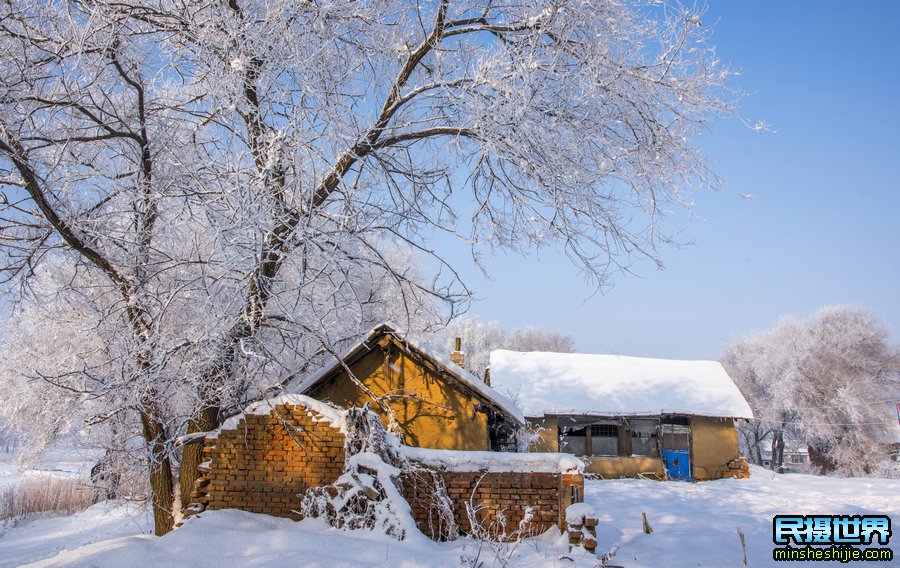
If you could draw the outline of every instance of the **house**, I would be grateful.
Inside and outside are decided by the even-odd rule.
[[[459,350],[447,356],[430,349],[422,342],[417,341],[392,324],[383,323],[374,327],[363,340],[349,348],[340,358],[304,380],[299,386],[298,393],[345,408],[367,404],[381,417],[385,427],[394,426],[407,445],[424,448],[485,451],[516,450],[516,433],[525,423],[521,410],[510,400],[461,367],[463,354]]]
[[[566,530],[570,505],[582,502],[584,491],[583,463],[570,455],[504,452],[498,450],[516,449],[516,437],[527,422],[514,403],[462,368],[463,354],[459,349],[445,357],[388,323],[380,324],[330,364],[302,381],[296,392],[254,402],[204,437],[204,460],[191,497],[190,515],[229,507],[295,519],[310,515],[324,517],[338,527],[351,517],[354,527],[396,522],[390,534],[399,537],[407,529],[406,516],[427,536],[440,540],[454,537],[459,531],[502,539],[514,530],[537,535],[553,527]],[[408,503],[383,518],[365,507],[358,509],[360,497],[343,498],[356,491],[371,502],[399,498]],[[386,437],[381,426],[392,426],[402,440]],[[376,417],[357,408],[367,404]],[[589,538],[584,547],[597,546]]]
[[[532,450],[540,452],[563,452],[583,457],[587,461],[586,471],[605,477],[653,476],[659,478],[694,480],[715,479],[748,471],[739,454],[735,419],[752,418],[752,410],[732,380],[718,362],[667,360],[607,355],[531,352],[527,353],[499,350],[491,353],[489,379],[494,388],[510,394],[523,409],[528,421],[539,432]]]
[[[806,472],[810,471],[810,456],[808,447],[797,442],[786,438],[783,454],[783,469],[786,471],[793,471]],[[771,449],[762,449],[760,453],[762,460],[761,465],[766,468],[773,469],[772,453]]]

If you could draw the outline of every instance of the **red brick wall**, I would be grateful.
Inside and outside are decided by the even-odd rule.
[[[309,487],[322,486],[334,482],[341,473],[344,465],[344,435],[326,421],[317,421],[308,414],[316,414],[301,405],[277,405],[272,413],[265,415],[246,415],[234,429],[223,429],[216,438],[207,438],[204,453],[209,465],[201,470],[201,478],[197,481],[193,502],[210,509],[234,508],[296,519],[300,518],[294,511],[299,507],[302,496]]]
[[[472,532],[466,505],[471,504],[477,511],[476,515],[481,525],[495,536],[512,533],[518,530],[528,507],[532,507],[532,521],[523,528],[529,533],[537,535],[554,526],[564,529],[564,510],[574,499],[583,500],[583,477],[580,473],[460,472],[441,471],[434,474],[442,481],[453,504],[453,513],[460,530],[465,533]],[[401,491],[410,503],[416,523],[425,534],[435,538],[439,530],[431,499],[434,484],[429,475],[404,474],[401,480]],[[498,519],[498,512],[502,512],[506,525],[502,527]],[[575,494],[571,490],[572,485],[578,490]]]
[[[204,449],[205,463],[192,498],[193,510],[234,508],[296,519],[302,496],[308,488],[331,484],[339,477],[345,464],[344,434],[302,405],[278,404],[270,414],[247,414],[234,428],[222,429],[216,438],[207,438]],[[583,476],[579,473],[498,473],[437,471],[432,469],[420,474],[404,473],[400,481],[402,494],[410,503],[417,525],[427,535],[435,537],[441,533],[438,521],[429,503],[434,494],[434,474],[442,481],[450,497],[455,520],[463,533],[471,532],[466,506],[470,501],[478,509],[479,522],[494,535],[509,534],[517,531],[528,506],[532,507],[532,521],[524,530],[537,535],[554,525],[564,529],[564,510],[574,500],[581,501],[583,494]],[[498,522],[499,511],[506,518],[505,530]]]

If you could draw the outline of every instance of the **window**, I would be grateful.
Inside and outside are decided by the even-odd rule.
[[[658,432],[658,421],[649,419],[633,419],[628,421],[631,432],[631,454],[635,456],[659,457]]]
[[[596,424],[591,426],[592,436],[597,437],[614,437],[618,436],[618,426],[610,424]]]
[[[559,416],[558,420],[559,432],[559,451],[580,456],[593,457],[622,456],[636,456],[659,457],[661,448],[660,419],[652,417],[633,417],[616,419],[603,417],[575,416]],[[675,426],[667,424],[665,429],[670,443],[681,444],[685,447],[689,446],[689,428],[684,426]]]
[[[617,424],[608,422],[600,423],[591,423],[597,420],[586,417],[579,418],[559,417],[559,446],[560,452],[583,456],[614,456],[619,455],[620,439],[620,429]]]
[[[575,485],[570,485],[570,504],[579,503],[583,501],[581,499],[579,487]]]
[[[501,414],[489,408],[483,407],[487,414],[490,449],[493,451],[510,452],[514,452],[518,451],[516,435],[516,426],[513,424]]]
[[[560,452],[582,456],[586,455],[586,431],[584,427],[577,429],[564,427],[560,429],[560,437],[559,442]]]
[[[664,424],[662,428],[662,445],[663,449],[686,449],[690,447],[690,428],[681,426]]]
[[[619,437],[619,426],[610,424],[595,424],[591,426],[591,456],[614,456],[618,455]]]

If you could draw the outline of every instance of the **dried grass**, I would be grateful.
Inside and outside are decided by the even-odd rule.
[[[40,477],[26,480],[18,484],[7,487],[0,490],[0,522],[22,519],[34,514],[46,512],[54,512],[69,515],[79,512],[98,502],[101,498],[100,491],[96,488],[86,484],[82,481],[58,477]]]

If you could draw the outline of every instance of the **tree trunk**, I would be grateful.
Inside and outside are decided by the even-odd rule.
[[[183,513],[190,503],[190,498],[195,482],[199,476],[199,465],[202,461],[203,443],[190,443],[183,446],[179,475],[180,501],[180,509]],[[211,431],[219,426],[220,410],[218,406],[206,406],[188,423],[187,434],[191,434]]]
[[[763,460],[761,450],[762,438],[760,435],[759,427],[755,426],[752,432],[752,438],[753,442],[750,446],[750,458],[756,465],[763,466]]]
[[[772,468],[778,472],[783,467],[784,453],[784,435],[783,430],[777,430],[773,433],[772,448]]]
[[[807,446],[810,464],[816,468],[817,468],[819,475],[826,475],[835,469],[836,466],[833,460],[831,460],[827,457],[826,448],[818,444],[811,444]]]
[[[155,532],[156,536],[163,536],[172,530],[174,526],[174,485],[171,464],[166,448],[164,426],[145,408],[141,413],[142,430],[149,452],[149,472]]]
[[[763,466],[763,461],[761,447],[766,434],[762,434],[760,425],[754,421],[747,421],[742,423],[738,430],[742,447],[740,451],[743,451],[743,446],[746,446],[746,456],[750,462],[756,465]]]

